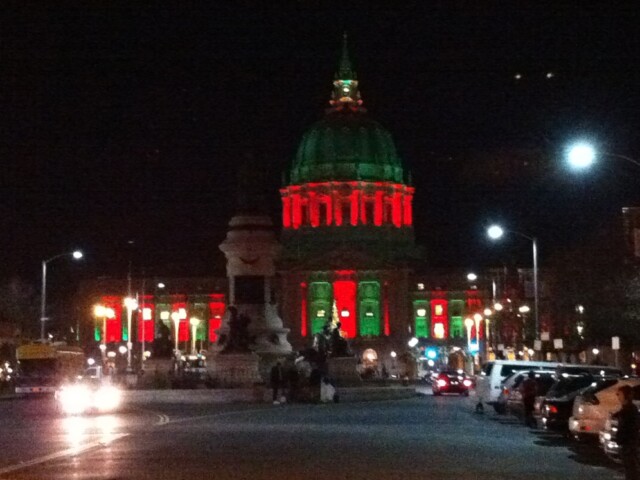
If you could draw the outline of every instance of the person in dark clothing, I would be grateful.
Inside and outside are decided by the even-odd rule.
[[[284,382],[284,376],[282,367],[280,362],[278,362],[271,368],[270,375],[270,382],[273,394],[273,403],[278,404],[280,403],[278,399],[278,393],[282,390]]]
[[[533,415],[536,392],[537,392],[537,384],[535,380],[535,374],[533,371],[529,371],[527,376],[520,385],[520,391],[522,395],[522,399],[524,408],[524,421],[526,426],[531,426],[535,427],[536,423]]]
[[[297,398],[298,393],[299,377],[299,373],[297,369],[295,364],[290,366],[290,367],[287,371],[287,379],[289,394],[289,402],[295,402]]]
[[[620,457],[624,466],[625,476],[626,480],[637,480],[640,478],[638,474],[638,465],[637,450],[639,434],[638,433],[639,424],[637,407],[633,403],[633,389],[628,385],[623,385],[617,390],[616,394],[621,404],[621,409],[612,416],[618,421],[618,428],[616,436],[616,440],[620,448]]]

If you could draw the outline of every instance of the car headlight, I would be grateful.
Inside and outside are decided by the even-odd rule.
[[[86,386],[74,385],[73,386],[63,387],[57,396],[63,411],[68,414],[79,414],[84,412],[89,408],[91,395],[89,390]]]
[[[95,392],[94,399],[95,408],[102,412],[107,412],[112,411],[119,407],[121,400],[121,391],[115,387],[111,386],[105,386],[100,388]]]

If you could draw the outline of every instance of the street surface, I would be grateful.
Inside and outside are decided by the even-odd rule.
[[[574,480],[615,478],[617,471],[599,452],[597,446],[575,445],[557,436],[531,432],[509,417],[500,417],[489,411],[483,415],[473,414],[473,400],[455,396],[434,397],[429,395],[398,401],[321,405],[156,405],[111,415],[64,418],[58,415],[51,400],[0,400],[0,479],[30,480],[95,479],[112,480],[135,479],[275,479],[403,479],[461,479]]]

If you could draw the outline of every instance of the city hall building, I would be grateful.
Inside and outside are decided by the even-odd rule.
[[[281,254],[278,262],[273,297],[293,348],[298,351],[311,345],[314,337],[337,310],[343,334],[364,363],[380,368],[382,360],[388,367],[410,349],[408,342],[415,337],[411,347],[419,351],[432,346],[443,356],[466,349],[484,336],[484,326],[470,330],[464,319],[483,310],[492,295],[480,285],[470,284],[462,271],[445,277],[421,276],[426,269],[420,247],[415,245],[413,222],[413,200],[415,191],[410,175],[398,154],[390,132],[370,116],[364,106],[356,73],[349,58],[345,39],[329,105],[323,118],[309,127],[303,136],[280,192],[282,205]],[[130,315],[134,342],[144,342],[151,351],[157,339],[177,339],[181,348],[188,348],[194,334],[199,348],[205,350],[215,341],[229,305],[227,279],[220,275],[215,278],[166,279],[167,288],[161,288],[150,279],[133,278],[130,290],[125,280],[101,279],[84,291],[87,312],[95,303],[107,307],[108,318],[96,318],[94,340],[107,343],[107,348],[129,339]],[[138,308],[130,314],[123,305],[127,290],[138,296]]]

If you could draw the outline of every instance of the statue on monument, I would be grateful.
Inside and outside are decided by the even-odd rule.
[[[244,353],[251,352],[251,346],[253,343],[253,338],[249,335],[248,326],[251,321],[249,317],[243,314],[239,315],[236,306],[229,306],[229,330],[228,334],[224,334],[220,336],[219,344],[223,345],[223,350],[219,353],[223,354],[228,353]]]
[[[334,301],[332,309],[332,318],[326,322],[321,332],[314,337],[314,347],[323,358],[336,357],[348,357],[352,356],[347,341],[341,334],[341,323],[339,320],[336,302]]]

